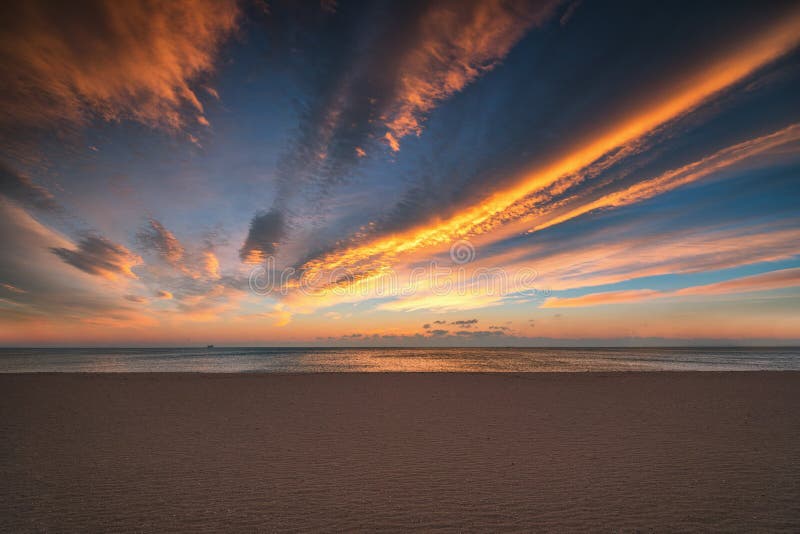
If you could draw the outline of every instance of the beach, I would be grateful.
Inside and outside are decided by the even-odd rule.
[[[800,372],[445,373],[192,374],[186,373],[59,374],[0,374],[0,531],[320,531],[435,529],[444,531],[619,530],[685,530],[800,531]]]

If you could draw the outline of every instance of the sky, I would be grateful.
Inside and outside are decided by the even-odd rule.
[[[3,2],[0,29],[0,344],[7,346],[198,345],[347,346],[800,345],[800,8],[797,2],[655,2],[447,0],[395,2],[212,0],[58,2]]]

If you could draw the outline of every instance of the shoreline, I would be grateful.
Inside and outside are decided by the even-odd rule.
[[[445,375],[462,376],[506,376],[510,377],[548,375],[582,376],[589,375],[650,375],[667,374],[690,375],[763,374],[795,374],[800,376],[800,370],[790,369],[748,369],[726,370],[691,370],[675,369],[625,370],[618,369],[614,370],[597,370],[553,371],[549,370],[537,371],[445,371],[387,371],[383,370],[369,371],[349,371],[345,370],[327,371],[216,371],[73,371],[0,371],[0,377],[23,376],[37,377],[48,376],[117,376],[123,375],[142,376],[160,375],[169,376],[208,376],[225,377],[306,376],[347,375],[364,376],[401,376],[405,375],[420,376],[430,375],[435,376]]]

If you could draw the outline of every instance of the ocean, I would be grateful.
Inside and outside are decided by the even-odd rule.
[[[0,348],[0,373],[59,372],[166,372],[233,373],[263,372],[276,373],[343,372],[556,372],[655,371],[736,371],[759,370],[800,370],[800,348],[521,348],[220,348]]]

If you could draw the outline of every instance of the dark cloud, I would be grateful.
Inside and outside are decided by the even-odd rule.
[[[444,336],[448,334],[450,330],[439,329],[435,329],[430,331],[431,336]]]
[[[484,337],[501,336],[505,335],[504,332],[496,330],[459,330],[461,331],[456,331],[454,335],[461,337],[475,337],[479,338]]]
[[[471,328],[478,323],[478,319],[470,319],[468,320],[460,320],[452,321],[450,324],[463,327],[466,328]]]
[[[131,302],[138,303],[143,303],[147,302],[147,298],[137,295],[130,294],[124,296],[125,299]]]
[[[26,206],[49,211],[57,210],[58,206],[54,199],[53,195],[45,188],[34,183],[26,176],[19,174],[4,163],[0,162],[0,194],[10,199]]]
[[[136,278],[131,268],[141,263],[141,259],[123,246],[112,242],[100,236],[88,236],[79,241],[77,249],[71,249],[56,247],[49,249],[65,262],[87,273],[113,279],[120,275]]]
[[[277,210],[273,210],[258,214],[252,219],[247,237],[239,253],[242,261],[249,262],[257,262],[262,260],[266,257],[274,254],[279,244],[285,233],[285,224],[283,214]]]
[[[153,250],[160,256],[169,263],[174,265],[181,261],[184,256],[185,250],[177,238],[158,221],[150,218],[148,226],[137,233],[137,238],[141,246],[146,250]]]

